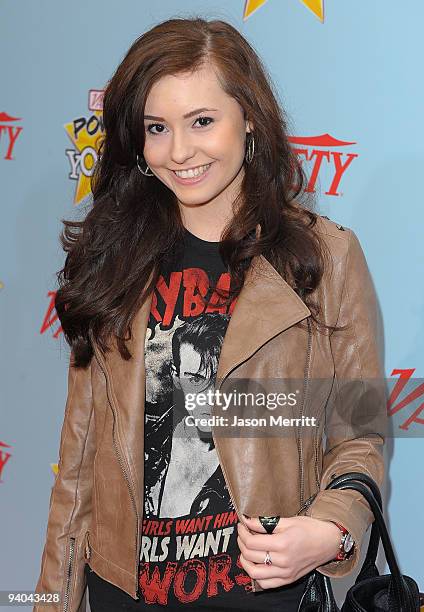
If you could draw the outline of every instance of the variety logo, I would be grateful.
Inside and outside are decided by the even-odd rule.
[[[391,392],[388,402],[388,415],[391,417],[407,406],[412,404],[419,398],[424,395],[424,382],[422,382],[409,391],[404,399],[396,403],[401,393],[409,383],[413,382],[412,376],[416,368],[411,369],[394,369],[392,372],[392,376],[398,375],[399,377],[394,387]],[[424,425],[424,418],[420,418],[419,416],[424,409],[424,402],[417,407],[411,415],[407,418],[403,424],[399,425],[400,429],[407,431],[412,423],[416,423],[420,425]]]
[[[350,166],[354,158],[358,157],[358,154],[348,151],[336,150],[342,147],[349,147],[357,143],[353,141],[344,141],[337,139],[327,133],[319,136],[303,137],[290,136],[289,140],[292,144],[294,150],[301,161],[311,162],[311,172],[306,191],[314,193],[317,180],[320,173],[325,167],[329,168],[331,174],[330,183],[324,195],[335,196],[339,196],[343,194],[338,191],[342,177]]]
[[[5,152],[3,159],[8,160],[13,160],[13,150],[19,136],[23,129],[23,127],[16,125],[16,122],[21,121],[21,118],[11,116],[5,112],[0,112],[0,137],[1,153]]]
[[[3,449],[7,449],[12,447],[4,442],[0,441],[0,483],[3,482],[2,477],[3,471],[6,464],[9,460],[12,455],[11,454],[11,453],[6,450]]]
[[[47,297],[50,298],[49,302],[40,330],[40,334],[44,333],[49,329],[53,327],[59,321],[59,325],[56,329],[53,334],[53,338],[57,339],[59,335],[63,330],[59,318],[55,309],[55,301],[56,291],[50,291],[47,293]]]
[[[102,114],[102,107],[103,91],[95,90],[89,90],[88,109],[91,113],[90,115],[77,117],[70,123],[64,125],[65,129],[74,147],[65,151],[70,163],[70,169],[69,178],[77,183],[74,199],[75,204],[79,203],[91,193],[91,178],[98,155],[99,147],[104,135],[104,130]]]

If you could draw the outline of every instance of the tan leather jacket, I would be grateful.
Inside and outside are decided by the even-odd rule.
[[[356,542],[355,553],[349,560],[321,565],[318,570],[329,577],[341,577],[351,573],[358,564],[363,536],[373,518],[366,501],[355,491],[323,491],[333,477],[349,471],[366,471],[381,487],[384,477],[383,445],[385,436],[350,432],[349,426],[331,430],[332,416],[326,414],[330,396],[339,393],[347,381],[360,381],[360,394],[367,394],[375,381],[384,379],[381,350],[381,326],[375,292],[361,246],[354,232],[320,216],[317,225],[331,253],[332,272],[328,269],[316,296],[322,304],[321,320],[333,325],[349,324],[346,331],[319,334],[310,323],[310,310],[290,286],[262,255],[254,258],[230,320],[221,350],[217,374],[218,382],[236,378],[269,379],[295,379],[303,381],[305,390],[302,414],[322,417],[314,435],[234,438],[216,437],[215,444],[227,486],[239,516],[278,515],[284,517],[305,514],[315,518],[340,522],[348,529]],[[86,369],[72,368],[72,354],[68,377],[68,393],[59,451],[59,468],[51,494],[46,538],[36,592],[58,592],[62,595],[60,605],[35,605],[34,610],[72,612],[85,610],[86,586],[83,568],[87,560],[95,572],[133,597],[137,597],[137,566],[140,548],[140,530],[143,514],[143,434],[145,389],[144,344],[151,303],[149,299],[138,312],[133,324],[133,336],[128,346],[134,358],[124,361],[116,348],[104,355],[94,343],[95,357]],[[373,390],[373,410],[383,423],[386,415],[386,395]],[[314,378],[327,381],[319,391],[307,392]],[[349,402],[342,402],[343,418],[348,418]],[[253,580],[252,589],[259,590],[259,585]]]

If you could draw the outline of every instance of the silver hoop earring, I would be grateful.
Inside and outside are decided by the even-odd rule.
[[[245,156],[246,162],[250,164],[253,158],[255,149],[254,138],[253,134],[252,133],[248,143],[246,155]]]
[[[140,167],[139,156],[137,153],[136,159],[136,163],[139,171],[145,176],[154,176],[154,173],[148,173],[148,169],[149,171],[150,169],[146,162],[146,169],[143,171],[144,170]]]

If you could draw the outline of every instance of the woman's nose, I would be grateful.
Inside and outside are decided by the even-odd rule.
[[[180,165],[184,164],[187,160],[193,157],[195,152],[195,149],[188,135],[181,133],[175,133],[172,139],[171,146],[170,156],[174,162]]]

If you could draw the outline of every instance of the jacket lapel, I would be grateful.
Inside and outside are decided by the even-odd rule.
[[[250,266],[246,273],[245,283],[237,299],[229,321],[221,350],[218,364],[217,379],[221,379],[240,362],[246,359],[271,338],[310,315],[310,309],[264,256],[260,255],[253,258]],[[110,374],[114,381],[114,387],[119,386],[119,394],[118,403],[122,404],[128,394],[130,400],[134,391],[141,393],[139,388],[140,376],[144,377],[144,353],[145,339],[153,294],[152,292],[134,318],[132,328],[132,339],[126,343],[134,358],[129,361],[122,359],[115,343],[111,351],[104,356]]]
[[[310,310],[297,294],[264,256],[260,255],[253,258],[250,266],[246,274],[245,282],[238,297],[226,330],[218,364],[217,379],[220,380],[239,363],[245,360],[272,337],[310,315]]]

